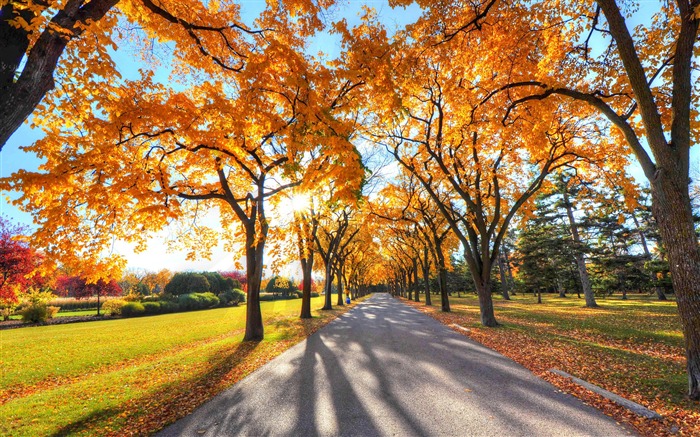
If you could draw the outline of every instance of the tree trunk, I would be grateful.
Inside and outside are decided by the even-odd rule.
[[[538,288],[537,293],[537,303],[540,304],[542,303],[541,288]]]
[[[97,316],[100,316],[100,294],[98,291],[97,296]]]
[[[305,319],[312,318],[310,301],[311,299],[311,292],[313,260],[313,256],[301,259],[302,273],[302,302],[300,318]]]
[[[429,258],[428,247],[424,245],[423,256],[423,261],[422,263],[424,280],[425,292],[425,301],[428,306],[432,305],[430,287],[430,262]]]
[[[31,8],[14,8],[24,3],[12,1],[2,6],[0,17],[0,40],[4,43],[0,59],[0,93],[3,97],[0,101],[0,151],[12,135],[32,113],[47,92],[54,88],[54,70],[68,42],[81,36],[87,27],[83,25],[86,21],[99,21],[119,0],[93,0],[84,4],[76,11],[59,10],[51,19],[56,28],[64,29],[68,32],[59,32],[53,27],[41,33],[26,57],[25,53],[30,37],[24,29],[8,24],[9,19],[17,15],[30,23],[34,15]],[[15,73],[21,62],[25,62],[19,77],[15,80]]]
[[[416,302],[420,302],[419,289],[418,283],[419,283],[418,261],[418,257],[414,257],[413,260],[414,282],[413,280],[414,296],[414,301]]]
[[[441,265],[439,268],[438,280],[441,298],[441,308],[443,312],[450,312],[450,306],[447,287],[447,271],[445,267]]]
[[[587,270],[583,253],[577,249],[575,257],[580,279],[586,302],[586,307],[598,307],[590,282],[589,276]],[[564,201],[571,230],[573,240],[577,246],[581,246],[581,240],[578,231],[578,226],[573,215],[573,211],[566,188],[563,191]]]
[[[344,290],[343,285],[343,279],[342,268],[340,264],[336,272],[337,284],[337,290],[338,294],[337,305],[339,306],[344,306],[343,297]]]
[[[332,310],[332,300],[331,296],[332,288],[332,266],[330,260],[324,260],[325,264],[325,283],[324,290],[325,294],[324,305],[321,310]]]
[[[482,325],[488,327],[496,327],[500,325],[495,318],[492,295],[491,296],[492,288],[492,284],[489,273],[487,279],[475,280],[475,284],[479,301],[481,321]],[[477,279],[477,275],[473,276]]]
[[[678,309],[683,328],[686,348],[687,368],[689,383],[689,398],[696,400],[700,399],[700,252],[694,226],[688,190],[688,178],[679,172],[668,171],[661,167],[656,179],[652,181],[653,211],[659,225],[659,229],[667,252]]]
[[[513,275],[507,251],[503,248],[503,255],[506,266],[507,274],[508,274],[509,286],[510,293],[513,295],[516,295],[515,288],[515,284]]]
[[[246,232],[246,265],[247,287],[246,326],[244,341],[261,341],[264,337],[264,331],[259,296],[262,277],[263,257],[264,238],[255,243],[255,228],[251,226]]]
[[[664,292],[662,287],[658,286],[655,287],[655,291],[656,293],[658,301],[664,301],[668,300],[667,297]]]
[[[501,292],[504,300],[510,300],[509,291],[509,286],[506,275],[505,268],[505,262],[502,255],[499,253],[498,260],[499,268],[501,283]]]

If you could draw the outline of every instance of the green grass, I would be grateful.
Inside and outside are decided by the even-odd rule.
[[[157,429],[164,424],[152,423],[161,419],[147,416],[160,408],[165,421],[171,420],[182,412],[174,412],[172,402],[183,396],[188,398],[195,395],[190,392],[202,387],[215,392],[226,387],[227,379],[237,378],[253,369],[246,360],[264,360],[305,337],[307,330],[338,313],[314,311],[315,320],[302,323],[298,318],[301,299],[263,302],[261,306],[265,322],[266,340],[252,347],[241,343],[245,326],[245,306],[156,316],[0,331],[0,367],[3,371],[0,386],[0,435],[27,436],[61,433],[93,435],[115,433],[148,417],[148,423],[138,425],[140,430]],[[321,308],[323,298],[312,298],[312,308]],[[246,364],[240,368],[230,365],[239,360]],[[207,378],[211,374],[218,374],[218,379]],[[247,354],[239,351],[243,347]]]

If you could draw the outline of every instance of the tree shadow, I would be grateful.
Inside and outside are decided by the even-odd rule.
[[[229,374],[239,366],[258,346],[260,342],[242,342],[214,354],[209,361],[209,370],[204,374],[181,381],[173,382],[161,387],[154,393],[128,401],[117,408],[107,408],[93,413],[54,432],[51,436],[64,436],[85,433],[94,434],[98,427],[111,419],[118,417],[125,424],[118,433],[122,435],[147,435],[189,414],[205,401],[230,385],[226,381]],[[125,412],[125,403],[128,407]]]

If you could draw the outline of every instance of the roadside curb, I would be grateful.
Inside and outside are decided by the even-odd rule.
[[[604,389],[598,386],[573,376],[563,371],[553,368],[548,371],[571,380],[573,382],[616,403],[626,408],[636,414],[645,418],[659,420],[663,419],[663,416],[654,411],[647,408]]]

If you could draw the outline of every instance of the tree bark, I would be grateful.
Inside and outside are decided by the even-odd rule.
[[[432,304],[430,288],[430,269],[429,250],[426,244],[423,250],[423,260],[422,265],[424,281],[425,291],[425,299],[426,305],[431,306]]]
[[[505,261],[503,256],[499,253],[498,260],[499,268],[501,283],[501,292],[504,300],[510,300],[509,291],[509,286],[505,270]]]
[[[259,297],[262,275],[264,238],[255,243],[255,228],[253,224],[246,227],[246,263],[247,287],[246,326],[244,341],[261,341],[264,337],[264,331]]]
[[[337,289],[338,295],[337,304],[338,306],[342,306],[344,305],[343,298],[344,289],[343,284],[343,274],[342,270],[343,270],[342,264],[340,261],[336,272],[337,284]]]
[[[300,318],[305,319],[312,318],[310,301],[311,299],[311,290],[313,262],[313,256],[301,259],[302,275],[302,302]]]
[[[332,266],[330,261],[323,261],[326,263],[325,268],[325,283],[324,290],[325,294],[324,305],[321,310],[333,310],[332,303],[332,299],[331,295],[332,289]]]
[[[2,7],[0,18],[0,40],[4,42],[0,56],[0,93],[3,97],[0,101],[0,151],[11,136],[32,113],[47,92],[54,88],[54,70],[68,42],[81,36],[85,29],[84,24],[88,21],[99,21],[119,0],[93,0],[89,2],[71,0],[51,18],[52,26],[42,32],[25,58],[25,53],[29,45],[30,34],[24,29],[14,27],[8,23],[8,18],[14,18],[14,4],[19,2],[11,1]],[[29,23],[33,20],[32,14],[26,9],[18,14]],[[64,28],[71,32],[71,37],[67,38],[65,33],[55,32],[54,27]],[[22,61],[26,61],[19,77],[16,81],[14,76]]]
[[[689,383],[689,398],[696,400],[700,399],[700,252],[694,226],[688,190],[688,180],[679,173],[661,170],[652,184],[653,212],[657,219],[662,239],[666,247],[678,309],[684,332]]]
[[[479,301],[481,322],[485,327],[495,327],[500,326],[495,317],[493,301],[491,294],[492,290],[492,284],[490,274],[490,269],[488,269],[488,273],[485,273],[486,278],[474,275],[475,280],[474,280]]]
[[[419,282],[418,261],[418,257],[414,257],[412,260],[413,262],[414,282],[413,280],[414,296],[414,301],[416,302],[420,302],[419,289],[419,285],[418,287]]]
[[[587,270],[583,253],[579,249],[581,245],[581,239],[578,230],[578,225],[574,217],[572,205],[571,205],[566,187],[563,188],[563,196],[568,219],[570,226],[573,240],[578,247],[575,253],[575,258],[580,279],[586,303],[586,307],[594,308],[598,306],[591,286],[589,276]]]

